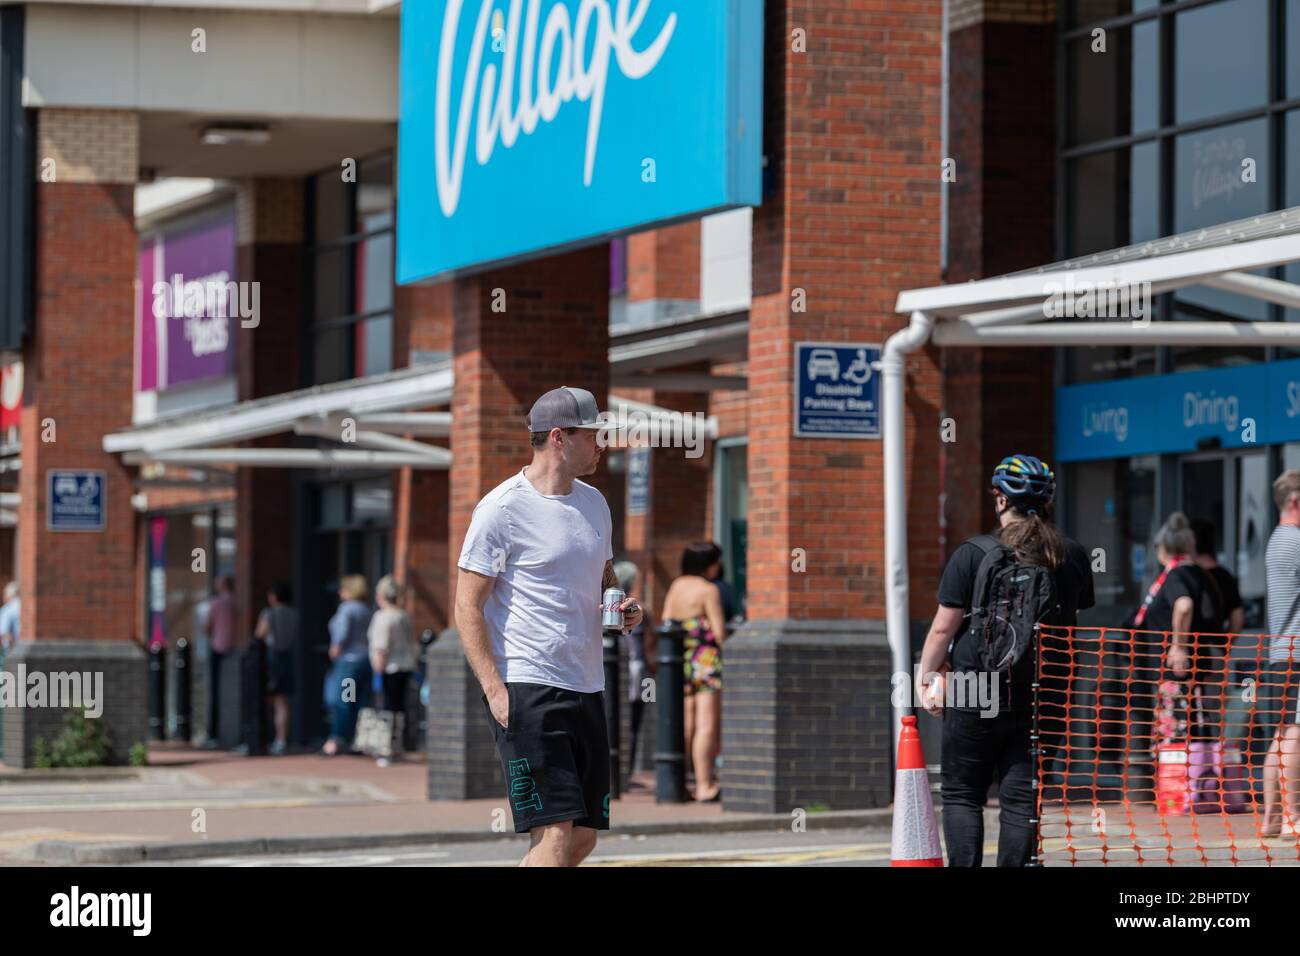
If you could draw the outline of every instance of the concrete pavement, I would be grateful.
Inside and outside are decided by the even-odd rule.
[[[0,862],[115,863],[256,854],[339,851],[452,842],[499,841],[511,835],[510,817],[504,799],[429,802],[425,797],[425,765],[420,754],[383,769],[361,756],[324,757],[314,753],[255,758],[169,746],[151,748],[151,767],[136,770],[16,772],[0,769]],[[652,776],[638,774],[630,791],[612,805],[612,820],[617,832],[632,834],[790,830],[792,816],[724,813],[719,803],[655,804]],[[819,829],[889,825],[888,809],[870,811],[808,814]]]

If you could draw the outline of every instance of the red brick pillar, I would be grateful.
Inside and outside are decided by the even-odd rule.
[[[654,609],[661,606],[671,580],[679,574],[681,550],[689,543],[708,538],[707,499],[711,481],[712,448],[706,446],[702,457],[687,459],[684,448],[658,448],[651,451],[649,514],[627,519],[628,553],[642,573],[642,593]],[[701,223],[697,221],[631,235],[628,240],[628,314],[629,325],[700,312]],[[615,387],[616,394],[674,411],[708,414],[708,394]],[[711,365],[705,361],[671,370],[678,372],[710,373]]]
[[[395,476],[394,570],[406,591],[406,607],[417,635],[426,628],[438,633],[452,624],[448,580],[448,525],[449,471],[402,468]],[[396,290],[394,349],[394,367],[450,360],[454,284],[445,283],[431,286],[409,286]],[[446,446],[449,440],[419,437],[420,441]]]
[[[454,589],[459,553],[475,505],[485,494],[532,460],[525,420],[532,403],[547,390],[565,385],[589,389],[604,406],[608,389],[609,246],[598,245],[457,281],[455,289],[453,426],[450,442],[455,464],[450,474],[450,497],[448,570]],[[480,700],[481,689],[467,666],[455,632],[447,632],[435,645],[430,659],[429,764],[428,792],[431,799],[467,799],[500,794],[502,782]],[[603,487],[600,473],[586,480]]]
[[[999,275],[1057,260],[1055,238],[1056,32],[1054,0],[987,0],[955,7],[950,20],[950,153],[955,162],[955,180],[949,184],[949,282],[959,282]],[[1006,455],[1021,452],[1052,460],[1054,360],[1053,349],[950,348],[942,351],[944,417],[952,418],[956,441],[944,444],[945,556],[969,536],[988,530],[993,520],[986,492],[993,467]]]
[[[696,448],[675,447],[662,443],[650,451],[648,514],[626,518],[625,527],[628,557],[636,563],[641,573],[641,593],[653,609],[661,608],[668,588],[679,574],[682,551],[688,544],[711,538],[708,504],[712,481],[713,445],[697,430],[689,434]],[[708,416],[709,396],[705,393],[652,390],[618,390],[617,394],[633,401],[645,402],[688,416]],[[676,371],[707,372],[709,366],[696,364]]]
[[[723,791],[726,808],[780,812],[818,802],[836,809],[884,805],[890,799],[890,662],[886,638],[882,445],[879,441],[794,438],[792,380],[795,342],[809,341],[882,343],[907,322],[893,311],[898,290],[938,283],[942,0],[920,0],[883,9],[875,0],[768,0],[765,145],[773,188],[754,216],[749,362],[749,623],[724,650]],[[939,378],[931,351],[908,358],[908,481],[914,614],[932,605],[940,555],[937,547]],[[792,50],[796,28],[806,40],[806,53]],[[726,687],[765,693],[727,696]]]
[[[235,324],[239,400],[245,401],[293,390],[301,385],[302,276],[306,267],[303,248],[303,182],[299,179],[256,179],[241,183],[237,196],[237,265],[239,282],[258,282],[260,312],[254,327]],[[236,558],[236,595],[239,611],[238,641],[249,641],[258,613],[265,605],[265,593],[277,581],[293,582],[295,544],[292,501],[296,497],[290,468],[244,468],[237,471]],[[247,442],[249,447],[284,447],[287,438],[282,434]]]
[[[701,223],[698,219],[678,225],[631,235],[628,239],[627,256],[627,318],[630,325],[673,316],[697,314],[700,308]]]
[[[251,179],[240,183],[236,197],[236,280],[257,284],[259,309],[254,326],[231,320],[235,343],[238,398],[246,401],[297,389],[301,384],[302,277],[306,266],[303,247],[303,180],[291,179]],[[307,589],[318,585],[295,579],[298,551],[296,513],[304,510],[292,468],[241,467],[236,471],[235,590],[238,618],[236,648],[245,646],[251,638],[258,613],[266,606],[266,593],[278,580],[292,584],[296,603],[303,608]],[[304,690],[294,697],[290,734],[295,742],[311,736],[318,722],[319,701],[304,689],[319,687],[319,664],[314,658],[309,634],[298,667],[298,686]],[[241,668],[238,654],[229,654],[223,662],[218,732],[221,745],[231,747],[240,743]],[[208,658],[205,650],[196,656],[194,674],[206,707]],[[284,447],[287,436],[278,434],[246,442],[247,447]]]
[[[21,644],[9,655],[9,669],[24,663],[29,671],[73,671],[99,677],[104,695],[102,721],[112,739],[112,762],[125,762],[131,745],[147,738],[144,657],[139,645],[143,608],[135,601],[136,521],[131,505],[133,474],[101,446],[104,435],[130,426],[133,383],[134,286],[138,259],[132,194],[138,166],[138,117],[130,111],[51,109],[38,115],[35,196],[36,270],[34,332],[23,351],[25,390],[21,421],[22,467],[19,482],[19,575],[22,586]],[[95,469],[105,473],[103,531],[59,532],[47,528],[47,474],[53,469]],[[64,711],[56,708],[19,708],[5,714],[5,762],[29,767],[36,736],[51,740],[61,727]]]

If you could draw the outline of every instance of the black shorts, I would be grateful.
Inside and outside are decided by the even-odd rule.
[[[600,830],[609,830],[610,761],[603,693],[581,693],[548,685],[514,682],[507,684],[509,705],[508,726],[503,729],[492,713],[485,694],[481,697],[500,759],[516,833],[525,833],[536,827],[572,820],[574,825]]]

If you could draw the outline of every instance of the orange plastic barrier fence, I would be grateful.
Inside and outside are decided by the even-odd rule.
[[[1041,626],[1034,708],[1040,861],[1043,865],[1102,866],[1181,865],[1300,865],[1300,661],[1269,662],[1270,635],[1185,634],[1113,628]]]

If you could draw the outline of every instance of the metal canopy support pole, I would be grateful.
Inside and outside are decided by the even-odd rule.
[[[880,362],[883,379],[881,401],[884,420],[883,449],[884,460],[887,617],[887,633],[894,673],[912,674],[909,599],[906,483],[905,438],[905,355],[923,346],[929,337],[933,323],[929,315],[918,311],[913,313],[908,327],[895,333],[885,342]],[[904,708],[894,705],[890,745],[896,762]]]

